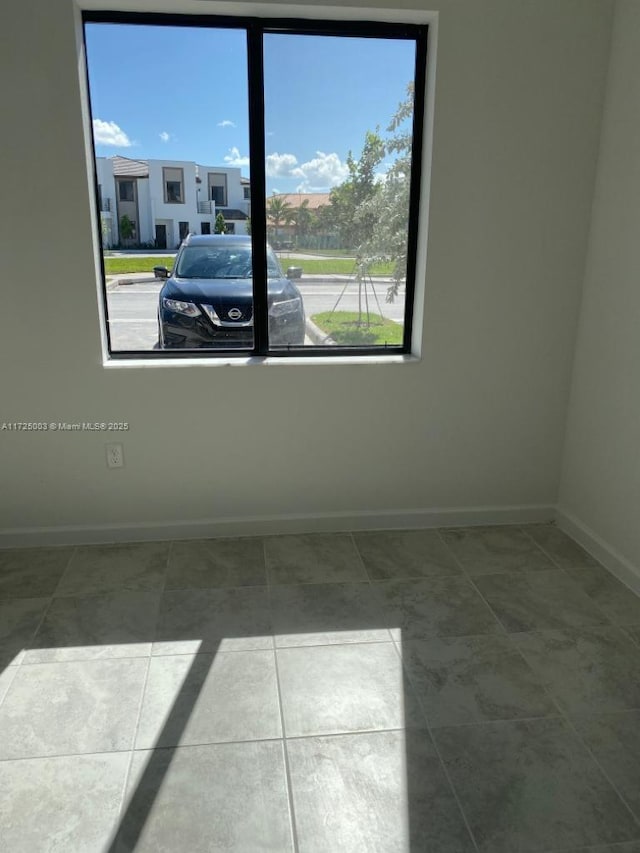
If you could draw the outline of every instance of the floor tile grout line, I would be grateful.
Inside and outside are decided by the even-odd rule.
[[[507,637],[509,633],[506,626],[502,622],[486,598],[482,593],[476,584],[473,578],[466,570],[465,566],[452,549],[449,549],[454,560],[461,570],[464,577],[488,609],[499,627]],[[447,544],[441,536],[443,543],[447,548]]]
[[[165,566],[163,576],[163,580],[162,585],[160,589],[161,599],[164,594],[166,590],[166,585],[167,583],[170,565],[174,544],[174,540],[169,540],[168,546]]]
[[[282,746],[284,759],[285,779],[287,790],[291,836],[295,853],[299,850],[298,832],[295,811],[295,807],[293,793],[293,788],[287,744],[287,736],[282,695],[282,691],[278,659],[278,654],[274,644],[273,652],[276,681],[276,685],[282,737]]]
[[[365,574],[366,580],[371,586],[372,579],[363,556],[360,551],[357,544],[354,531],[349,531],[349,534],[351,541]]]
[[[203,747],[221,748],[229,746],[241,746],[245,744],[276,743],[288,741],[300,741],[321,738],[325,739],[357,737],[363,735],[373,735],[397,732],[402,733],[410,730],[405,727],[385,727],[383,728],[357,729],[341,731],[315,732],[298,735],[289,735],[285,738],[278,737],[253,738],[242,740],[206,741],[200,741],[196,743],[183,743],[141,748],[105,750],[94,750],[87,752],[72,753],[66,752],[37,755],[15,756],[0,759],[0,765],[13,762],[51,760],[67,758],[82,758],[86,756],[107,755],[130,755],[150,753],[182,749],[195,749]],[[426,725],[422,727],[416,727],[418,731],[427,729]]]
[[[6,688],[3,695],[0,698],[0,709],[10,691],[13,684],[20,668],[21,664],[22,663],[14,665],[5,667],[2,673],[9,671],[10,673],[13,669],[13,673],[9,679],[9,683]]]
[[[640,838],[640,816],[636,816],[635,814],[612,780],[575,726],[568,712],[563,709],[562,705],[553,692],[544,682],[541,678],[539,678],[542,688],[558,711],[560,717],[572,732],[599,771],[615,793],[620,801],[632,818],[638,827]],[[527,660],[525,655],[516,643],[512,643],[525,663],[534,673],[538,679],[538,674]]]
[[[627,811],[638,828],[638,837],[640,837],[640,815],[637,816],[610,776],[579,732],[568,714],[564,713],[563,716],[566,722],[603,776],[617,796],[620,801]]]
[[[637,628],[637,625],[632,626],[618,626],[634,645],[640,648],[640,633],[637,639],[632,636],[627,629],[633,628]]]
[[[560,569],[562,568],[557,560],[553,556],[550,552],[549,552],[541,545],[535,539],[527,529],[525,525],[517,525],[518,529],[531,541],[542,554],[547,557],[555,567]]]
[[[125,749],[99,750],[93,750],[86,752],[71,753],[67,752],[36,755],[15,756],[0,758],[0,765],[7,763],[21,761],[32,761],[56,759],[67,758],[81,758],[86,756],[107,755],[123,755],[131,753],[132,749],[127,748]]]
[[[52,595],[44,609],[36,627],[27,644],[28,648],[23,648],[23,654],[18,665],[19,668],[25,663],[28,652],[33,650],[32,645],[36,639],[39,633],[53,604],[54,599]]]
[[[591,567],[562,567],[560,569],[569,580],[579,588],[583,595],[585,595],[602,614],[607,621],[607,624],[624,629],[625,625],[620,625],[613,617],[608,614],[602,605],[571,576],[570,570],[577,571],[583,570],[588,571]],[[609,577],[617,581],[617,578],[613,575],[604,567],[602,567]],[[626,588],[635,598],[639,598],[633,591]]]
[[[404,662],[396,641],[394,641],[394,645],[395,651],[399,658],[403,679],[406,678],[414,694],[418,700],[425,722],[425,726],[427,731],[444,776],[457,805],[460,814],[476,853],[480,853],[479,848],[456,789],[449,774],[435,739],[427,716],[420,701],[409,675],[408,671],[405,669]]]
[[[57,582],[51,594],[52,599],[56,597],[56,593],[69,570],[70,567],[73,561],[76,556],[80,546],[72,546],[71,553]]]
[[[264,568],[265,576],[265,583],[268,591],[272,585],[271,583],[269,569],[268,570],[267,551],[267,543],[266,536],[261,537],[262,541],[262,551]]]
[[[121,821],[127,797],[127,790],[133,764],[135,749],[135,745],[138,733],[141,716],[148,680],[152,659],[149,653],[139,701],[131,741],[129,760],[123,782],[123,786],[118,811],[115,822],[112,844],[120,830]]]
[[[586,563],[580,563],[579,565],[565,566],[561,565],[551,552],[544,548],[544,546],[537,542],[528,530],[526,530],[524,525],[519,525],[520,529],[557,568],[566,573],[571,569],[580,570],[585,570],[594,567]],[[607,572],[611,577],[616,578],[613,574],[585,549],[571,536],[567,534],[554,524],[546,526],[550,526],[562,533],[575,545],[586,553],[589,559],[595,560],[596,566]]]

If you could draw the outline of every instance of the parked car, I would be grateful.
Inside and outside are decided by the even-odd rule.
[[[158,318],[160,349],[184,348],[253,347],[253,302],[251,237],[231,235],[189,235],[180,246],[171,273],[164,267],[154,267],[156,277],[167,279],[159,294]],[[271,346],[303,345],[305,333],[305,317],[302,297],[296,285],[284,275],[271,248],[267,246],[268,294],[268,320]]]

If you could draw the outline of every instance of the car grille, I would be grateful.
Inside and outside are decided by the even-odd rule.
[[[252,304],[243,304],[229,304],[218,307],[214,306],[217,314],[223,322],[231,322],[244,323],[249,322],[252,318]],[[240,312],[239,316],[236,312]]]

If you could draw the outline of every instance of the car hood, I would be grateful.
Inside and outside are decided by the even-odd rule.
[[[186,279],[173,277],[168,280],[163,288],[162,295],[167,298],[202,303],[214,304],[219,301],[224,302],[231,301],[250,302],[253,297],[253,285],[251,279]],[[276,300],[280,297],[284,299],[299,296],[299,291],[287,278],[270,278],[268,282],[268,293],[269,301]]]

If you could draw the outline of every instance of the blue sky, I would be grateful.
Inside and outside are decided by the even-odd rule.
[[[86,24],[86,41],[97,156],[120,155],[143,158],[190,160],[206,165],[238,165],[249,175],[245,31],[128,25]],[[385,129],[414,74],[414,45],[411,41],[266,34],[265,39],[265,109],[267,168],[267,192],[324,191],[344,179],[346,154],[351,149],[357,158],[361,150],[366,130]]]

